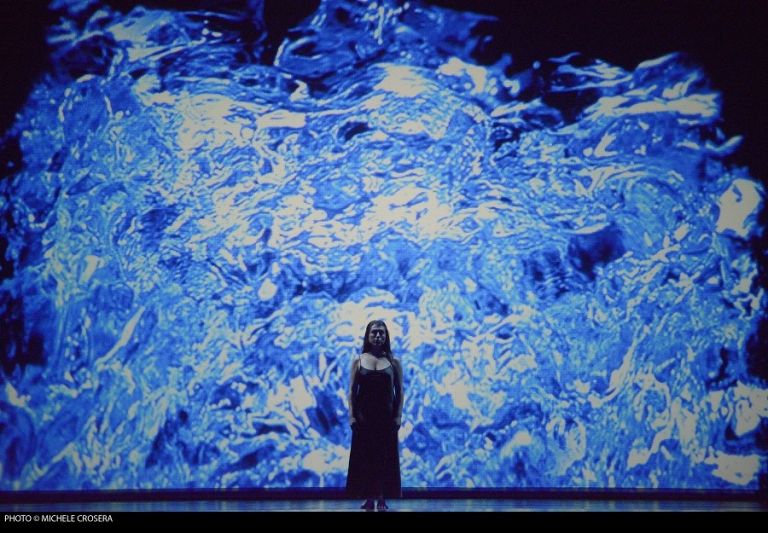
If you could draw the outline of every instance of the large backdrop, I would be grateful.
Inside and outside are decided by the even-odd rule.
[[[765,188],[749,165],[734,163],[743,139],[728,127],[721,89],[694,57],[675,51],[622,66],[578,50],[522,62],[513,50],[488,55],[490,16],[417,2],[318,1],[276,38],[261,2],[193,2],[185,9],[162,2],[52,1],[45,40],[51,57],[2,137],[3,177],[0,181],[0,357],[0,490],[58,490],[344,486],[350,438],[346,401],[350,364],[360,351],[365,324],[376,317],[385,320],[404,368],[405,404],[399,440],[404,487],[727,489],[756,490],[767,481],[768,389],[760,333],[767,305],[760,249]]]

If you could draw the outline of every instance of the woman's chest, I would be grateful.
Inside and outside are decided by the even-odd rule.
[[[377,358],[369,354],[363,354],[361,357],[361,365],[365,368],[369,370],[384,370],[390,367],[392,365],[386,357]]]

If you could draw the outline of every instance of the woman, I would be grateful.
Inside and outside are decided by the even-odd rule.
[[[401,496],[401,484],[397,433],[400,426],[403,403],[402,372],[400,361],[392,356],[388,331],[384,322],[380,320],[374,320],[367,325],[361,354],[352,364],[349,396],[350,422],[352,429],[352,438],[346,487],[349,496],[367,498],[361,508],[373,511],[375,499],[377,510],[389,509],[384,498]]]

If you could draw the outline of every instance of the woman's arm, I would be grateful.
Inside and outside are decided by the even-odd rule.
[[[395,424],[399,427],[401,424],[403,404],[404,403],[403,382],[403,373],[401,364],[398,359],[393,359],[394,367],[395,407]]]
[[[352,363],[350,375],[350,383],[348,395],[349,419],[350,426],[356,422],[354,416],[355,411],[354,406],[354,391],[356,383],[356,376],[359,365],[359,359],[355,358]]]

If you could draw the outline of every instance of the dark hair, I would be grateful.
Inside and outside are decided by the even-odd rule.
[[[392,365],[393,359],[390,343],[390,337],[387,326],[383,320],[371,320],[368,324],[365,331],[362,350],[362,353],[371,352],[371,345],[369,341],[369,334],[371,329],[375,324],[383,327],[385,331],[385,339],[383,351],[384,355],[390,362]]]

